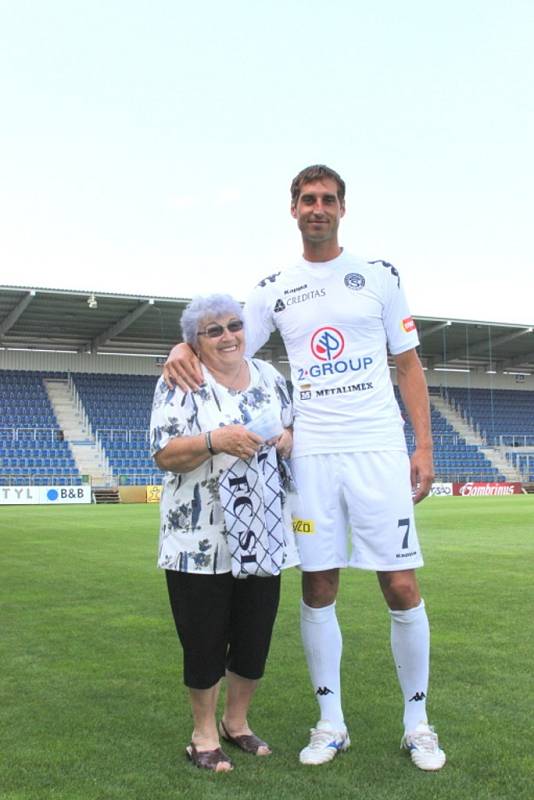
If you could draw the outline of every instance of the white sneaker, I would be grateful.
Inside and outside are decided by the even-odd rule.
[[[300,752],[300,763],[310,765],[318,765],[329,762],[335,757],[338,752],[347,750],[350,745],[350,738],[345,725],[342,730],[337,730],[327,721],[319,721],[316,727],[309,730],[311,735],[309,745]]]
[[[417,726],[414,731],[405,734],[401,741],[401,749],[405,749],[409,751],[413,763],[419,768],[426,771],[435,771],[441,769],[446,761],[446,754],[439,748],[438,737],[433,728],[424,722],[420,722]]]

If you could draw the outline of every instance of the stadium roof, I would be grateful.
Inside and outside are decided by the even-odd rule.
[[[130,354],[165,356],[179,337],[179,317],[189,298],[178,298],[11,286],[0,286],[0,348],[9,349]],[[419,316],[415,318],[421,341],[420,353],[425,366],[432,368],[472,369],[534,373],[534,333],[532,327],[470,320],[445,319]],[[274,334],[262,352],[265,356],[270,350],[276,360],[284,357],[284,349],[279,334]]]

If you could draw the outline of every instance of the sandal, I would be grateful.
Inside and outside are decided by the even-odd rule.
[[[192,742],[186,749],[186,753],[188,758],[196,767],[211,770],[217,772],[228,772],[233,770],[233,764],[230,758],[225,754],[221,748],[217,748],[213,750],[205,751],[198,751]],[[230,769],[218,769],[218,764],[227,763],[230,765]]]
[[[270,755],[272,752],[268,744],[254,734],[240,735],[232,736],[228,731],[223,721],[221,719],[219,727],[219,731],[222,738],[238,747],[243,751],[250,754],[261,756]],[[258,751],[262,746],[268,749],[269,753],[258,753]]]

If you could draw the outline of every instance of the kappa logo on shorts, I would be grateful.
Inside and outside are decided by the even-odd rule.
[[[414,702],[419,702],[425,699],[427,695],[423,692],[416,692],[413,697],[409,698],[409,702],[416,701]]]
[[[292,523],[294,533],[303,534],[315,534],[315,525],[313,520],[305,520],[297,518],[293,518]]]

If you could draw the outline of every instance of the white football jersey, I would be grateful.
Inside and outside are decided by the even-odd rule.
[[[247,352],[254,353],[265,343],[275,328],[280,331],[289,359],[294,393],[295,437],[293,456],[323,453],[406,449],[402,418],[395,398],[387,360],[387,351],[394,355],[416,347],[419,342],[416,329],[408,308],[398,271],[390,264],[382,261],[368,262],[343,252],[336,259],[319,263],[303,260],[287,270],[267,277],[255,287],[245,306]]]

